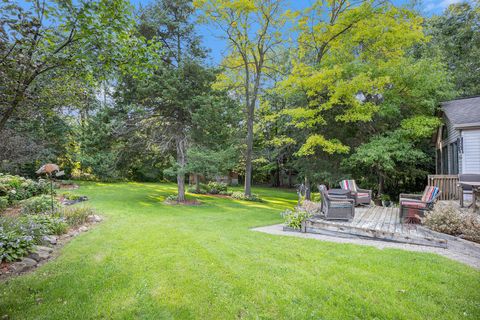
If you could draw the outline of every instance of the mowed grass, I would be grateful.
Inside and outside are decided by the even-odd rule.
[[[480,271],[436,255],[324,242],[308,239],[271,235],[250,231],[252,227],[282,222],[279,211],[295,205],[296,193],[266,188],[255,189],[267,202],[254,203],[204,196],[196,196],[204,204],[194,207],[163,205],[164,196],[175,192],[175,185],[129,183],[113,184],[85,183],[76,193],[88,195],[91,203],[106,219],[90,231],[75,238],[63,248],[59,257],[31,273],[0,284],[0,316],[8,314],[8,319],[292,319],[480,319]]]

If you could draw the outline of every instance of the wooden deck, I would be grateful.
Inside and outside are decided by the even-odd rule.
[[[424,231],[424,229],[415,225],[400,223],[398,208],[373,206],[371,207],[361,207],[355,209],[355,217],[351,222],[326,220],[319,216],[312,217],[304,223],[303,231],[305,232],[344,237],[355,238],[367,238],[376,240],[397,242],[447,248],[447,240],[435,237]]]

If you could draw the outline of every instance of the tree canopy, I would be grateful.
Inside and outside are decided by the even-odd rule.
[[[268,183],[275,186],[324,183],[336,185],[340,179],[352,177],[378,194],[420,190],[426,174],[434,170],[432,135],[440,123],[438,116],[439,102],[458,97],[479,94],[479,1],[452,4],[441,14],[428,17],[406,6],[400,7],[383,0],[341,1],[313,1],[310,7],[299,11],[289,10],[287,2],[280,0],[157,0],[137,9],[126,0],[101,0],[63,1],[40,1],[2,1],[0,5],[0,170],[31,175],[40,162],[57,162],[74,178],[109,180],[125,179],[154,181],[171,179],[177,182],[179,201],[185,200],[185,177],[192,175],[212,180],[234,171],[243,178],[245,196],[251,196],[251,183]],[[213,66],[207,59],[211,53],[198,31],[201,23],[215,28],[226,48],[221,60]]]

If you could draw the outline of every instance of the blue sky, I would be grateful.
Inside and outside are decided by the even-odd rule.
[[[218,33],[212,26],[199,25],[197,28],[198,33],[203,37],[203,45],[207,48],[211,50],[210,55],[210,62],[213,64],[218,64],[221,60],[226,47],[225,42],[218,37]],[[423,14],[427,16],[435,14],[439,14],[450,4],[461,2],[463,0],[423,0],[421,6],[423,9]],[[293,10],[301,10],[310,6],[315,0],[290,0],[288,7]],[[135,6],[146,5],[155,0],[130,0]],[[408,0],[389,0],[394,4],[398,6],[406,5],[412,1]]]

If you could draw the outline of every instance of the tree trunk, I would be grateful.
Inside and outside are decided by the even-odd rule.
[[[291,188],[293,184],[292,183],[292,171],[290,168],[288,171],[288,187]]]
[[[382,174],[383,173],[378,173],[378,196],[382,195],[383,194],[384,186],[384,178]]]
[[[197,193],[201,192],[200,191],[200,180],[199,182],[200,177],[199,174],[195,174],[195,188]]]
[[[311,200],[311,193],[310,186],[310,182],[308,178],[309,177],[305,177],[305,189],[306,187],[305,194],[305,199],[307,200]]]
[[[253,128],[254,116],[255,100],[246,107],[248,108],[247,113],[247,139],[246,161],[245,180],[244,191],[246,196],[251,196],[251,190],[252,170],[252,166],[253,144]]]
[[[177,157],[177,162],[179,166],[178,168],[177,175],[178,198],[178,201],[183,202],[185,201],[185,171],[184,173],[186,162],[186,150],[185,139],[180,138],[182,137],[177,137],[176,141]]]
[[[281,186],[280,177],[280,168],[279,161],[277,158],[276,165],[276,169],[274,177],[274,181],[273,186],[275,187],[279,187]]]

